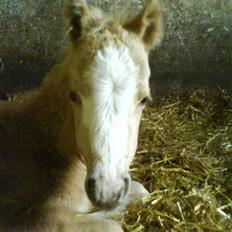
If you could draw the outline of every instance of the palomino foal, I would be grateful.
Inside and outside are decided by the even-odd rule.
[[[148,54],[150,50],[160,42],[162,33],[161,10],[158,0],[150,0],[141,12],[133,19],[122,22],[104,15],[100,10],[89,7],[84,0],[73,0],[66,4],[65,12],[69,27],[67,34],[70,42],[66,57],[62,63],[53,67],[44,80],[40,88],[17,99],[1,106],[0,114],[0,231],[16,231],[51,232],[55,231],[78,232],[118,232],[122,230],[119,224],[110,218],[110,212],[123,208],[130,199],[148,193],[141,184],[130,180],[129,167],[136,150],[138,131],[141,114],[146,102],[150,99]],[[94,209],[96,213],[89,213]]]

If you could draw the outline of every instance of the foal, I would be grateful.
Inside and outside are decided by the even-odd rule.
[[[69,26],[67,33],[70,42],[66,58],[61,64],[55,65],[45,78],[40,88],[17,99],[7,104],[3,104],[0,110],[0,231],[43,232],[63,231],[72,232],[118,232],[122,230],[119,224],[110,218],[110,212],[122,208],[131,198],[143,195],[147,192],[142,185],[130,180],[129,167],[136,150],[138,131],[142,110],[150,98],[148,54],[151,49],[160,42],[162,31],[161,9],[157,0],[150,0],[141,12],[133,19],[119,23],[114,19],[106,16],[99,10],[89,7],[84,0],[73,0],[66,3],[65,12]],[[96,213],[89,213],[94,209]]]

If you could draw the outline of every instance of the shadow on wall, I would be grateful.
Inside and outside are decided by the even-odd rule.
[[[61,1],[57,0],[53,1],[41,0],[32,1],[24,0],[0,0],[0,13],[1,17],[0,24],[0,92],[18,92],[30,89],[38,85],[43,77],[47,72],[54,62],[55,58],[63,44],[62,8],[63,4]]]
[[[204,86],[205,87],[215,88],[219,86],[223,88],[232,89],[232,30],[230,24],[232,21],[232,0],[211,0],[199,1],[191,0],[187,1],[179,0],[174,1],[163,0],[165,18],[165,36],[161,47],[152,53],[150,61],[151,62],[152,76],[151,81],[152,91],[154,95],[182,94],[192,89]],[[63,0],[34,0],[30,1],[26,0],[1,0],[0,5],[0,92],[19,92],[26,89],[30,89],[38,85],[43,77],[55,61],[59,50],[63,45],[63,35],[62,12]],[[144,0],[91,0],[89,2],[102,7],[108,11],[116,11],[121,8],[131,8],[131,2],[133,2],[132,12],[136,12],[136,9],[141,8],[143,4]]]

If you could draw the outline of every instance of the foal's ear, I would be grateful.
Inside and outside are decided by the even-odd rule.
[[[144,8],[143,9],[136,17],[129,21],[124,24],[124,28],[134,33],[139,36],[142,40],[145,46],[145,47],[148,51],[153,48],[161,42],[163,34],[163,29],[162,12],[162,8],[160,3],[159,0],[148,0],[148,1]]]
[[[91,16],[89,8],[85,0],[67,0],[66,3],[64,12],[66,17],[68,21],[68,29],[67,33],[69,34],[71,40],[73,40],[73,41],[79,38],[81,35],[83,31],[83,27],[85,23]]]

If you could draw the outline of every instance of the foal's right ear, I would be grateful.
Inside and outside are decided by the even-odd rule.
[[[68,21],[68,28],[67,32],[70,37],[71,40],[74,41],[80,37],[83,32],[83,28],[85,23],[90,17],[91,16],[89,8],[85,0],[67,0],[65,7],[65,15]]]

